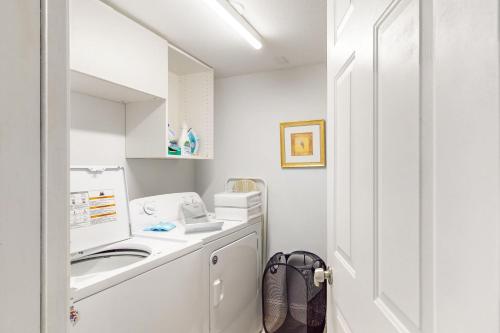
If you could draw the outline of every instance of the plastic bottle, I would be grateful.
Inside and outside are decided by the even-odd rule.
[[[178,143],[181,149],[181,154],[185,156],[186,155],[191,155],[191,143],[189,139],[188,132],[189,131],[188,127],[186,123],[183,123],[180,137]]]
[[[190,142],[191,154],[196,155],[198,151],[199,147],[199,139],[197,135],[192,128],[188,130],[188,134],[187,135]]]

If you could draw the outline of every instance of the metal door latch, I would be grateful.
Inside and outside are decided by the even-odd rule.
[[[315,269],[314,274],[314,283],[316,287],[319,287],[321,283],[324,283],[326,279],[331,286],[333,282],[333,275],[332,268],[328,266],[326,270],[322,269],[324,268],[319,268]]]

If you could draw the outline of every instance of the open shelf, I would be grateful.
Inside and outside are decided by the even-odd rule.
[[[205,156],[197,155],[186,156],[174,155],[164,155],[166,156],[156,157],[134,157],[134,159],[152,159],[150,158],[157,159],[165,159],[184,160],[202,160],[213,159]]]
[[[213,133],[214,73],[213,69],[177,48],[169,44],[168,57],[168,93],[166,102],[160,105],[157,101],[134,103],[127,105],[127,158],[160,158],[183,159],[212,159],[214,150],[213,143]],[[169,142],[168,137],[169,126],[175,132],[177,139],[180,135],[183,124],[186,124],[188,128],[192,128],[199,138],[199,149],[196,155],[168,155],[168,149]]]

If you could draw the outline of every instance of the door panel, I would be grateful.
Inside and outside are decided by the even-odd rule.
[[[496,0],[483,0],[479,3],[465,0],[439,0],[434,3],[434,16],[439,19],[433,36],[434,78],[434,113],[435,179],[433,185],[436,189],[434,201],[435,227],[435,266],[436,332],[500,332],[499,321],[499,250],[500,156],[500,129],[499,40],[500,2]]]
[[[420,160],[419,56],[419,4],[417,0],[404,0],[395,3],[389,7],[375,25],[374,44],[374,168],[374,211],[374,291],[375,303],[389,316],[394,316],[399,325],[416,332],[420,324],[420,174],[421,167]]]
[[[335,1],[335,12],[334,10],[335,20],[334,22],[335,26],[335,39],[338,39],[341,33],[345,23],[349,20],[349,16],[353,8],[351,0],[337,0],[339,1]]]
[[[351,148],[351,75],[355,59],[355,54],[353,53],[339,71],[335,79],[335,106],[337,110],[341,110],[344,112],[339,112],[336,121],[337,129],[336,134],[340,139],[337,148],[337,154],[343,158],[335,160],[337,170],[345,176],[338,180],[336,208],[339,223],[336,224],[336,238],[337,250],[336,255],[340,262],[344,264],[345,268],[350,271],[353,276],[355,275],[351,260],[351,195],[351,178],[350,174],[351,160],[350,152]]]
[[[339,309],[336,309],[335,317],[336,323],[336,332],[339,333],[352,333],[351,329],[350,329],[349,325],[346,320],[342,314]]]

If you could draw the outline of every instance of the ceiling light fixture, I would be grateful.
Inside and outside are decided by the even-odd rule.
[[[235,9],[231,6],[227,0],[204,0],[214,11],[242,37],[252,46],[256,49],[261,49],[263,45],[261,36],[258,33]]]

